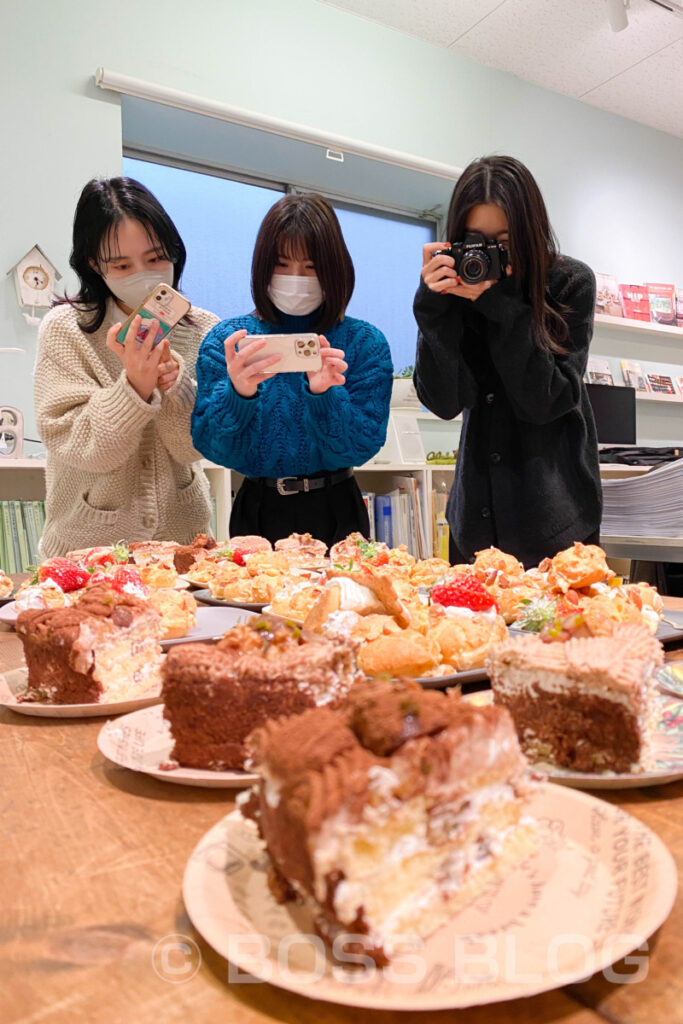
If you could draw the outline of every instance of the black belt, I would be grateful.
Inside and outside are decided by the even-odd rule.
[[[306,492],[323,488],[327,485],[333,486],[352,476],[354,471],[350,468],[346,468],[332,473],[324,473],[311,476],[289,476],[278,478],[257,478],[256,482],[263,482],[266,486],[277,489],[279,495],[286,496],[301,492]]]

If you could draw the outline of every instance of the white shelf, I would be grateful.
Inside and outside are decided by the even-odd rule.
[[[17,459],[7,458],[0,461],[0,468],[13,469],[11,470],[22,469],[45,469],[46,465],[46,460],[41,458],[31,459]]]
[[[665,393],[636,391],[636,400],[668,402],[683,402],[683,396],[677,394],[673,395]]]
[[[683,339],[683,328],[649,322],[618,317],[609,316],[605,314],[595,314],[595,324],[602,325],[608,327],[615,327],[623,330],[646,334],[659,335],[667,335]]]

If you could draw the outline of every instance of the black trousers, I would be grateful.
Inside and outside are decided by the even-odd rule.
[[[234,500],[230,521],[230,536],[254,534],[265,537],[272,543],[293,533],[308,533],[330,546],[353,532],[359,532],[367,539],[369,531],[368,513],[355,477],[351,476],[333,485],[329,484],[329,476],[324,487],[306,492],[302,491],[288,495],[280,495],[275,487],[270,487],[262,480],[245,478]]]
[[[449,534],[449,559],[452,564],[465,564],[474,561],[474,556],[470,558],[466,556],[458,549],[453,540],[452,534]],[[533,568],[537,565],[546,557],[552,558],[559,550],[548,549],[545,554],[541,553],[534,565],[529,564],[525,564],[525,569]],[[597,530],[581,542],[585,544],[590,544],[599,545],[600,541],[599,534]]]

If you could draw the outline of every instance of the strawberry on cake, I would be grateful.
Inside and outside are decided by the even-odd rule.
[[[504,639],[507,633],[504,619],[500,614],[495,600],[486,588],[475,576],[463,573],[450,575],[445,581],[431,587],[428,636],[434,640],[440,649],[443,660],[457,671],[470,670],[482,667],[492,643]]]

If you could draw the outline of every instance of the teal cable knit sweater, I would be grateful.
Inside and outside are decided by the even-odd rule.
[[[193,444],[207,459],[251,477],[274,477],[309,474],[363,464],[379,451],[385,441],[392,385],[393,368],[388,344],[383,334],[371,324],[348,316],[324,334],[332,347],[343,349],[348,367],[345,386],[334,386],[322,395],[311,394],[305,373],[283,373],[259,384],[256,396],[245,399],[235,391],[227,374],[223,340],[236,331],[244,328],[251,334],[309,332],[316,314],[301,317],[282,314],[282,325],[271,325],[252,314],[220,322],[204,337],[197,362],[197,397],[192,419]]]

